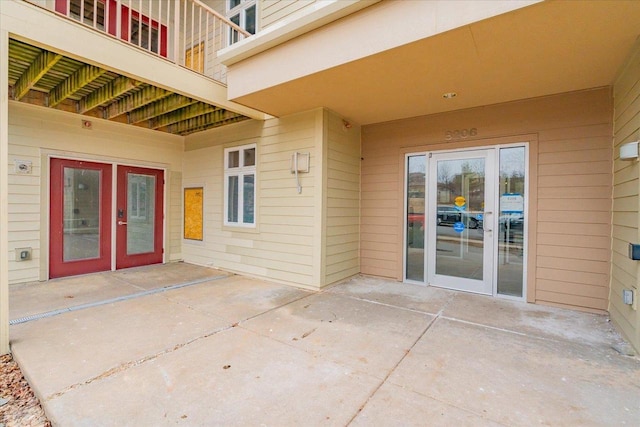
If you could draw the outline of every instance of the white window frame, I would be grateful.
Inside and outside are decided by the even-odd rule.
[[[224,149],[224,192],[223,215],[223,224],[226,226],[255,228],[256,224],[256,200],[257,178],[257,143],[231,147]],[[244,184],[244,177],[252,174],[254,178],[253,197],[253,222],[248,223],[244,222],[244,209],[245,203]],[[229,177],[238,177],[238,208],[237,221],[229,221],[228,215],[229,205]],[[255,152],[254,165],[244,166],[244,151],[254,149]],[[229,153],[238,151],[239,163],[238,167],[229,167]]]
[[[247,26],[246,17],[246,10],[255,5],[255,12],[254,33],[257,32],[258,20],[258,8],[256,0],[240,0],[240,4],[230,9],[230,0],[225,0],[227,12],[226,17],[231,21],[234,16],[239,15],[239,22],[237,25],[246,31]],[[229,46],[239,41],[240,40],[234,40],[234,32],[236,31],[229,27],[227,34],[227,45]]]

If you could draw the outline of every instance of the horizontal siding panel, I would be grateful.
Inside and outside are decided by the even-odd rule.
[[[373,241],[369,241],[362,245],[362,250],[381,252],[388,252],[397,253],[399,248],[396,242]]]
[[[580,272],[547,268],[541,267],[536,268],[536,275],[537,279],[543,279],[582,284],[607,287],[609,283],[607,274],[591,273],[582,271]]]
[[[612,141],[611,136],[593,136],[595,137],[569,139],[565,139],[558,143],[542,143],[538,149],[538,154],[551,153],[557,153],[565,151],[579,151],[584,150],[607,149],[607,158],[609,158],[611,154],[611,145]]]
[[[296,270],[299,268],[311,268],[312,264],[312,256],[308,255],[297,254],[289,252],[278,252],[274,250],[263,250],[255,248],[250,248],[232,245],[227,245],[227,253],[253,258],[259,258],[266,262],[272,262],[274,266],[278,265],[282,266],[288,263],[296,265]]]
[[[373,243],[393,244],[394,246],[397,242],[396,233],[390,232],[386,234],[375,232],[367,232],[364,230],[362,228],[360,233],[361,237],[362,246],[367,247]]]
[[[609,164],[612,154],[612,148],[608,147],[607,148],[595,149],[591,150],[585,149],[578,151],[554,152],[538,154],[539,165],[558,164],[571,164],[587,162],[586,163],[600,162],[604,161]]]
[[[638,228],[638,212],[613,212],[612,224],[615,226],[620,226],[629,228],[634,229]]]
[[[538,233],[560,234],[594,236],[604,236],[608,238],[611,234],[611,226],[608,224],[590,224],[588,225],[563,222],[538,222],[537,229]],[[564,220],[571,220],[570,215]]]
[[[539,245],[536,250],[538,256],[556,257],[562,259],[568,258],[572,259],[576,259],[596,261],[608,261],[610,258],[610,253],[608,248],[593,248],[575,247],[568,250],[566,246],[561,246]]]
[[[536,292],[536,300],[540,302],[549,302],[559,304],[565,306],[583,307],[598,310],[607,310],[608,306],[608,301],[597,298],[593,298],[589,297],[570,294],[565,294],[540,290]]]
[[[622,254],[615,252],[612,255],[612,262],[615,267],[619,272],[623,272],[627,275],[631,277],[636,277],[638,270],[638,266],[637,262],[630,259],[627,254]],[[633,283],[635,285],[635,279]]]
[[[545,280],[537,280],[537,289],[544,291],[588,297],[605,301],[608,300],[609,295],[609,291],[608,287],[594,286],[584,285],[573,283]]]
[[[359,215],[360,201],[356,198],[348,199],[344,198],[340,198],[328,197],[327,203],[328,213],[331,215]]]
[[[538,188],[538,198],[556,198],[565,200],[568,199],[603,198],[610,198],[612,194],[612,190],[611,186],[596,186],[570,187],[565,186],[563,187],[554,187]]]
[[[560,177],[556,176],[538,176],[538,188],[549,187],[560,187],[564,188],[569,187],[592,186],[604,186],[611,185],[612,177],[610,173],[599,173],[595,174],[582,173],[578,174],[572,174]]]
[[[392,268],[383,268],[374,264],[375,265],[365,265],[364,262],[361,265],[361,272],[366,275],[378,276],[379,277],[395,279],[396,277],[396,272],[397,268],[394,264]]]
[[[360,219],[356,216],[354,217],[327,217],[327,227],[345,227],[356,226],[360,224]]]
[[[595,161],[579,163],[568,163],[546,164],[540,164],[538,167],[538,172],[540,176],[549,176],[580,175],[603,174],[610,174],[612,169],[612,163],[609,159],[602,161]]]
[[[610,224],[611,220],[611,213],[602,211],[591,212],[583,211],[572,211],[569,216],[566,212],[560,211],[541,211],[537,213],[539,222],[562,222],[570,218],[572,223],[597,224]]]
[[[394,196],[398,197],[398,181],[393,182],[375,183],[363,180],[361,186],[363,197],[366,195],[374,194],[378,192],[393,192]]]
[[[638,196],[638,181],[634,181],[630,181],[618,184],[614,186],[613,191],[613,197],[616,198],[632,196]]]
[[[593,248],[610,249],[610,238],[601,236],[562,235],[543,233],[538,233],[537,238],[537,242],[538,246],[548,245],[565,247],[588,248]]]
[[[615,173],[614,180],[614,185],[620,182],[638,179],[638,173],[639,167],[638,162],[633,162],[626,160],[622,160],[618,157],[613,164],[614,165],[613,169]],[[614,149],[617,155],[619,148]]]
[[[560,211],[566,211],[569,218],[569,216],[571,211],[603,211],[610,212],[612,202],[611,199],[589,199],[573,200],[570,202],[558,199],[546,199],[538,198],[538,209],[541,211],[549,210]]]
[[[610,148],[612,144],[612,130],[610,124],[597,124],[593,125],[565,128],[558,128],[539,131],[538,138],[540,142],[538,153],[572,151],[576,151],[581,149]]]
[[[632,240],[636,236],[638,231],[637,227],[626,227],[618,225],[612,227],[612,237],[616,239],[625,240],[632,238]]]
[[[537,263],[538,267],[579,272],[584,272],[604,274],[609,274],[610,268],[610,264],[607,260],[601,261],[586,260],[538,256],[537,259]]]
[[[613,212],[637,212],[638,208],[640,205],[640,200],[637,194],[633,196],[620,197],[613,200]]]
[[[358,182],[351,182],[339,180],[334,180],[336,179],[329,178],[328,180],[328,184],[331,188],[340,190],[355,191],[359,191],[360,186]]]

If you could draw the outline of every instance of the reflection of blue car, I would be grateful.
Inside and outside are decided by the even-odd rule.
[[[460,211],[453,206],[437,206],[437,225],[453,225],[458,222],[462,222],[467,228],[474,229],[482,226],[482,220],[477,219],[477,212]]]
[[[509,229],[510,230],[514,230],[523,231],[524,227],[524,215],[521,213],[510,213],[508,214],[504,214],[500,215],[499,220],[500,229],[503,230]]]

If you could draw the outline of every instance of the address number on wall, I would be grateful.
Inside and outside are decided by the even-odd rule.
[[[445,140],[449,141],[452,140],[458,140],[476,136],[478,131],[477,132],[477,128],[466,128],[468,129],[447,130],[445,133]]]

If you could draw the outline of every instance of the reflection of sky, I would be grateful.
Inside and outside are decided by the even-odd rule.
[[[500,150],[500,176],[524,176],[525,164],[524,166],[525,158],[524,160],[525,148],[523,147],[514,147],[512,148],[504,148]]]
[[[424,155],[421,155],[417,156],[410,156],[409,159],[409,171],[410,173],[419,172],[425,173],[426,171],[426,156]]]

